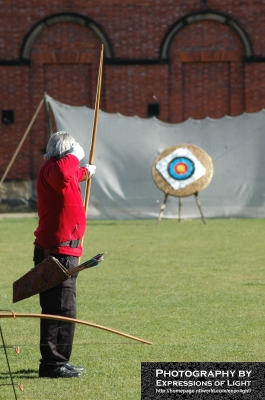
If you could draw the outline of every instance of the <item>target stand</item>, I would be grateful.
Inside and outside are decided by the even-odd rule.
[[[155,160],[152,167],[152,176],[154,181],[158,188],[164,192],[165,197],[160,209],[157,224],[159,224],[166,206],[166,203],[169,195],[179,198],[179,222],[181,219],[181,215],[182,197],[194,195],[198,207],[204,224],[206,223],[202,210],[198,195],[198,193],[207,187],[211,181],[213,174],[213,166],[211,158],[206,152],[197,146],[189,144],[182,144],[170,147],[161,153]]]

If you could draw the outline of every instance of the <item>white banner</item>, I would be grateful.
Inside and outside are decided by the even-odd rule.
[[[220,119],[206,118],[202,120],[190,119],[180,124],[168,124],[160,121],[155,118],[145,119],[137,117],[128,117],[117,114],[111,114],[99,111],[97,138],[94,163],[97,167],[96,175],[92,179],[88,218],[105,219],[157,218],[164,198],[164,193],[158,189],[152,178],[151,169],[156,157],[168,147],[185,143],[199,146],[212,158],[214,169],[213,179],[207,188],[200,192],[199,195],[204,217],[265,217],[265,166],[263,159],[265,152],[265,110],[256,113],[250,114],[245,113],[236,117],[224,117]],[[54,114],[58,130],[67,130],[77,139],[84,148],[86,153],[84,163],[88,162],[94,114],[94,110],[84,107],[74,107],[59,102],[47,96]],[[189,196],[182,199],[182,218],[201,218],[194,196]],[[178,218],[178,198],[169,195],[163,217],[168,218]]]

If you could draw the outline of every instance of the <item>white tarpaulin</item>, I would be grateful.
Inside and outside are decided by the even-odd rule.
[[[189,119],[183,123],[173,124],[164,123],[155,118],[145,119],[137,117],[128,117],[118,114],[111,114],[99,111],[96,147],[94,164],[98,167],[92,183],[89,205],[88,218],[157,218],[165,194],[158,189],[152,178],[151,169],[156,157],[169,147],[181,144],[192,144],[200,147],[209,154],[213,162],[214,172],[212,180],[208,187],[198,194],[205,217],[265,217],[265,166],[263,159],[265,152],[265,110],[255,113],[217,119],[206,118],[202,120]],[[88,163],[94,114],[94,110],[84,107],[74,107],[59,102],[47,96],[55,118],[58,130],[67,130],[78,140],[85,150],[86,156],[83,162]],[[182,199],[182,218],[201,218],[194,196],[189,196]],[[178,198],[169,195],[163,217],[170,218],[178,218]]]

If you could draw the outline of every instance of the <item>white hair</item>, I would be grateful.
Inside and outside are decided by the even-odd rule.
[[[46,153],[44,156],[45,161],[51,157],[55,157],[59,159],[65,156],[69,151],[73,144],[77,143],[76,142],[75,138],[69,133],[65,131],[60,131],[55,133],[51,136],[46,148]]]

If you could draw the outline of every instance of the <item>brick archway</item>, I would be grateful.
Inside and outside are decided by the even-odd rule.
[[[30,55],[31,49],[34,42],[38,37],[42,31],[51,26],[63,22],[69,22],[78,24],[86,27],[90,29],[97,35],[101,42],[104,46],[105,58],[113,58],[113,52],[111,44],[109,39],[101,26],[94,21],[82,15],[74,13],[60,13],[52,15],[41,20],[36,24],[33,27],[28,33],[24,40],[21,48],[20,57],[21,60],[30,60]]]
[[[164,43],[163,54],[170,60],[169,104],[169,122],[181,122],[191,117],[195,119],[202,119],[207,117],[216,118],[221,118],[226,115],[236,116],[245,111],[244,70],[244,57],[252,55],[252,46],[246,35],[243,40],[236,29],[231,29],[231,24],[224,21],[223,16],[207,13],[189,16],[182,20],[183,25],[176,24],[175,29],[171,29],[171,35]]]
[[[84,22],[88,19],[65,14],[55,16],[39,23],[33,28],[24,43],[22,53],[24,58],[29,57],[31,71],[29,96],[33,114],[38,99],[46,92],[52,97],[64,103],[76,106],[83,106],[94,107],[95,101],[101,46],[103,41],[105,53],[112,57],[112,50],[106,38],[99,34],[98,29],[93,29]],[[32,179],[35,179],[38,170],[43,160],[41,152],[46,146],[49,136],[48,124],[45,111],[43,108],[31,131],[31,149]],[[104,107],[105,98],[102,92],[100,105]],[[57,129],[53,117],[52,123],[53,133]],[[92,127],[88,127],[88,135],[92,134]]]
[[[249,58],[253,56],[253,49],[251,41],[247,33],[241,25],[235,20],[228,16],[224,14],[212,11],[206,11],[194,13],[187,15],[180,19],[174,24],[171,27],[166,34],[161,45],[160,52],[160,59],[163,60],[168,59],[170,45],[175,36],[186,26],[195,22],[202,21],[215,21],[228,26],[237,34],[241,41],[243,45],[244,49],[244,57]]]

